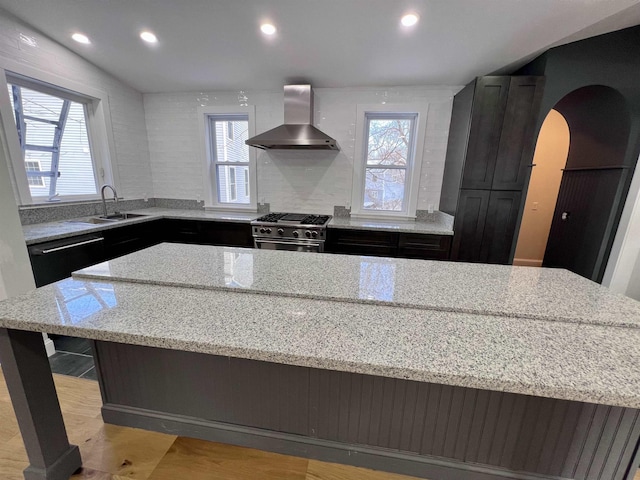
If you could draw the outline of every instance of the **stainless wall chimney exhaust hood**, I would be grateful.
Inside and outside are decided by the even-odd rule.
[[[340,150],[337,141],[313,126],[313,91],[310,85],[286,85],[284,89],[284,124],[246,140],[247,145],[263,149],[335,150]]]

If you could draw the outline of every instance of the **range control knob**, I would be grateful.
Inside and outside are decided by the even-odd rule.
[[[272,229],[271,228],[267,228],[266,231],[267,234],[271,234],[272,233]]]
[[[297,237],[295,238],[299,237],[299,232],[297,231],[293,231],[292,233],[294,237]]]
[[[311,232],[311,234],[312,238],[316,238],[318,236],[318,232],[316,231],[315,231]]]
[[[279,228],[277,231],[277,232],[279,235],[283,235],[284,234],[284,230],[283,228]]]
[[[260,228],[260,233],[264,234],[266,232],[265,228]]]
[[[305,233],[306,237],[309,238],[311,237],[311,231],[307,230]]]

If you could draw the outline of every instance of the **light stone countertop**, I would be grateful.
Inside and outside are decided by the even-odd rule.
[[[86,281],[67,279],[0,303],[0,327],[76,336],[100,340],[188,351],[451,385],[635,408],[640,408],[640,330],[627,328],[480,315],[366,304],[120,282]]]
[[[373,257],[295,252],[165,243],[75,272],[74,278],[87,278],[257,293],[373,304],[390,304],[395,306],[479,314],[640,328],[640,303],[566,270],[556,269]]]
[[[129,211],[125,213],[141,214],[146,216],[104,224],[94,224],[83,222],[92,217],[85,217],[76,219],[27,225],[23,225],[23,231],[27,245],[48,241],[61,239],[84,234],[94,233],[127,225],[138,224],[163,218],[176,219],[189,219],[209,221],[215,221],[247,223],[261,215],[257,213],[225,212],[202,210],[181,210],[153,207],[146,209]]]
[[[78,235],[94,233],[123,226],[142,223],[163,218],[248,223],[262,215],[257,213],[225,212],[207,210],[179,209],[171,209],[154,207],[126,212],[140,214],[147,216],[105,224],[93,224],[85,222],[92,217],[87,217],[43,223],[32,224],[23,226],[23,232],[27,245],[72,237]],[[432,220],[411,222],[407,221],[367,221],[344,218],[333,218],[329,224],[329,228],[347,228],[367,230],[399,231],[426,234],[434,234],[453,235],[453,218],[445,214]]]
[[[429,221],[383,220],[356,218],[349,217],[345,218],[333,217],[329,224],[329,228],[333,228],[363,230],[375,230],[396,232],[445,235],[453,235],[453,217],[442,213]]]

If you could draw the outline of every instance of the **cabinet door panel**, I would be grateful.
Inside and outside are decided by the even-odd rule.
[[[162,225],[162,236],[164,241],[174,243],[200,244],[202,241],[200,222],[192,220],[170,219],[164,219]]]
[[[481,256],[481,246],[484,232],[490,194],[491,192],[487,190],[461,190],[457,215],[455,217],[453,245],[451,259],[459,261],[476,262],[482,261]]]
[[[495,190],[521,190],[525,183],[532,161],[535,141],[534,136],[535,126],[539,111],[544,82],[544,77],[533,76],[511,77],[506,110],[500,141],[492,187]]]
[[[522,194],[518,191],[492,191],[490,196],[486,222],[482,243],[481,252],[481,259],[483,262],[496,264],[509,264],[511,252]]]
[[[333,228],[328,230],[325,248],[327,252],[360,255],[387,256],[396,256],[397,252],[398,238],[398,234],[394,232],[388,232],[342,229],[337,229]]]
[[[248,223],[220,222],[202,222],[201,228],[202,236],[202,244],[227,246],[246,247],[254,247],[251,227]]]
[[[399,233],[398,257],[405,258],[444,260],[448,259],[450,255],[451,241],[452,237],[445,235],[419,234],[413,234]]]
[[[105,261],[104,239],[99,233],[94,235],[85,235],[32,245],[28,249],[36,286],[40,287],[61,280],[70,276],[72,272],[100,262]]]
[[[482,77],[477,79],[473,106],[470,132],[462,183],[462,188],[469,189],[491,189],[499,146],[509,89],[510,77]]]

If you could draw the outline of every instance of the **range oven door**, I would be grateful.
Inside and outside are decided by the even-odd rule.
[[[324,242],[287,241],[283,240],[276,240],[255,238],[254,241],[256,248],[268,250],[283,250],[290,251],[313,252],[319,253],[324,251]]]

